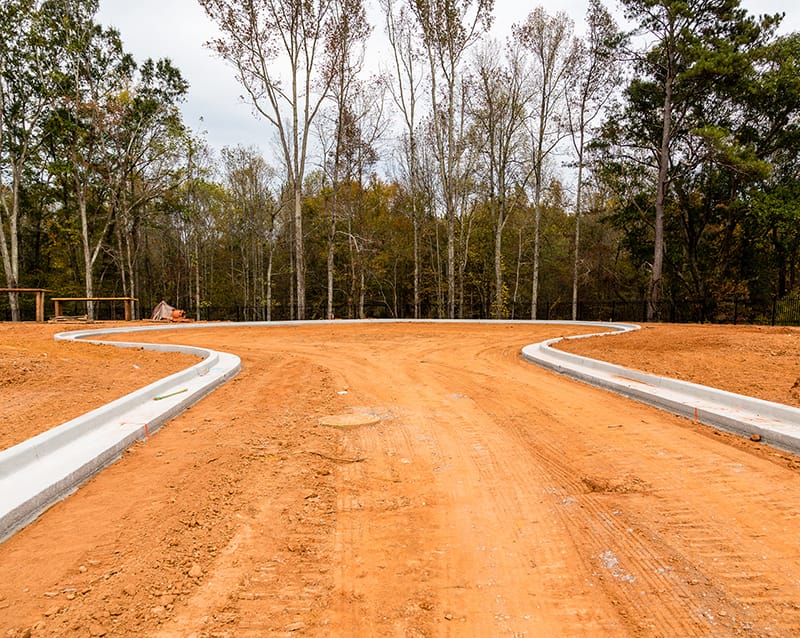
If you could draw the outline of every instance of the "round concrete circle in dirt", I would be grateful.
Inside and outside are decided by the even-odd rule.
[[[346,428],[352,428],[369,425],[373,425],[380,422],[380,417],[368,414],[359,414],[350,413],[327,416],[319,419],[320,425],[333,427]]]

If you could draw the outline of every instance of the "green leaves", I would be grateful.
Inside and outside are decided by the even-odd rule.
[[[605,127],[606,150],[617,157],[602,158],[608,185],[615,184],[611,177],[643,170],[653,182],[634,185],[617,182],[620,197],[615,217],[633,254],[644,262],[647,254],[639,245],[653,241],[643,230],[635,211],[641,211],[641,220],[652,223],[656,169],[667,138],[668,166],[662,187],[665,201],[666,278],[674,294],[702,295],[711,290],[727,290],[766,285],[779,274],[769,271],[768,260],[753,262],[752,241],[767,229],[778,238],[778,211],[788,209],[777,204],[777,196],[799,164],[800,46],[797,34],[778,38],[774,35],[781,16],[750,17],[739,5],[739,0],[622,0],[628,16],[636,21],[639,33],[646,34],[650,43],[637,53],[639,76],[628,84],[625,104]],[[669,104],[670,128],[664,129],[664,104]],[[776,223],[767,221],[773,210]]]

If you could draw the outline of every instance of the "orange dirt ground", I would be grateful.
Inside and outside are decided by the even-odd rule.
[[[365,323],[284,327],[235,326],[136,335],[135,339],[206,345],[242,356],[243,373],[175,420],[0,546],[0,637],[43,636],[253,637],[258,636],[796,636],[800,630],[800,458],[710,429],[561,377],[520,360],[522,345],[574,331],[564,326]],[[52,334],[64,326],[0,325],[0,402],[3,427],[16,439],[68,418],[76,406],[108,400],[147,381],[141,373],[160,355],[79,344],[52,344]],[[800,330],[656,325],[632,335],[592,339],[568,346],[611,360],[783,401],[796,400]],[[380,417],[378,424],[343,428],[320,426],[320,419],[340,414]]]

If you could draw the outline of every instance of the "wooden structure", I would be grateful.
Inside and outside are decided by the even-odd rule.
[[[0,288],[0,293],[32,293],[36,295],[36,322],[44,322],[45,293],[52,292],[51,290],[36,288]]]
[[[132,302],[139,300],[137,298],[129,297],[61,297],[59,298],[53,298],[55,315],[60,317],[62,314],[62,306],[63,302],[82,301],[122,301],[124,305],[124,319],[129,322],[132,318]]]

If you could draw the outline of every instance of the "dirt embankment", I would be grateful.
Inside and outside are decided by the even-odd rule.
[[[695,325],[645,325],[641,330],[612,337],[562,341],[557,347],[574,353],[596,358],[651,373],[706,385],[749,396],[800,407],[800,327],[782,327]]]

